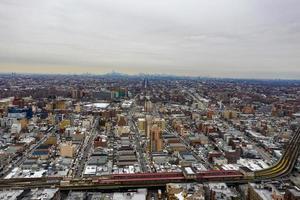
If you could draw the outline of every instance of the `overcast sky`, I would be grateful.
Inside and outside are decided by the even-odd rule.
[[[270,78],[293,78],[300,79],[300,0],[146,0],[0,0],[0,72],[71,73],[104,73],[114,71],[132,74],[139,73],[159,73],[183,75],[223,77]]]

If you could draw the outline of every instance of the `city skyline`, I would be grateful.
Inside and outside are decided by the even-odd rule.
[[[111,200],[146,199],[160,200],[165,199],[206,199],[217,200],[219,196],[225,199],[273,199],[300,199],[299,182],[300,163],[298,159],[300,151],[300,98],[299,94],[300,81],[269,81],[249,80],[180,78],[170,77],[157,78],[153,76],[145,77],[120,76],[111,74],[100,76],[86,75],[34,75],[0,74],[0,199],[38,199],[43,196],[49,199],[107,199]]]
[[[0,73],[50,73],[79,74],[85,73],[98,74],[108,73],[112,71],[129,74],[147,73],[152,74],[171,74],[183,76],[197,76],[235,78],[299,79],[300,75],[300,51],[300,27],[298,10],[300,3],[294,0],[283,1],[257,0],[249,2],[235,2],[231,0],[219,2],[200,1],[191,1],[183,3],[182,1],[146,2],[134,1],[103,1],[99,2],[95,0],[70,2],[66,1],[45,1],[41,2],[32,0],[27,2],[7,1],[0,1],[0,59]]]
[[[72,73],[66,70],[60,71],[54,71],[46,72],[43,70],[40,71],[38,70],[27,71],[21,70],[20,71],[16,70],[14,71],[9,70],[5,71],[0,71],[0,75],[7,75],[11,74],[16,75],[47,75],[51,76],[56,75],[66,76],[70,76],[74,75],[83,77],[87,75],[92,76],[115,76],[142,77],[140,78],[147,77],[157,77],[155,78],[164,77],[172,77],[185,78],[216,79],[233,79],[240,80],[238,79],[245,80],[271,80],[277,81],[275,80],[290,81],[298,81],[300,80],[297,75],[284,77],[278,73],[278,76],[263,76],[269,72],[264,72],[257,76],[255,72],[251,72],[252,76],[246,73],[249,76],[236,76],[230,75],[233,71],[228,72],[228,77],[223,74],[217,75],[212,75],[203,73],[191,75],[183,74],[175,74],[170,72],[168,73],[154,73],[148,72],[150,73],[143,72],[129,73],[112,70],[110,71],[106,70],[106,71],[93,72],[84,70],[77,71]],[[36,67],[35,69],[40,69],[42,68]],[[81,69],[83,68],[78,68]]]
[[[245,200],[300,199],[300,21],[300,0],[255,0],[247,1],[225,0],[154,0],[150,1],[130,0],[25,0],[0,0],[0,199],[84,200],[89,199],[122,200],[186,200],[195,199],[199,200],[240,199]]]

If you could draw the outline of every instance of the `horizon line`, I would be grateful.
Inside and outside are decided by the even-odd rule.
[[[186,78],[199,79],[221,79],[242,80],[261,80],[282,81],[300,81],[300,77],[299,79],[291,78],[266,78],[260,77],[262,78],[247,77],[249,78],[243,77],[231,77],[211,76],[206,76],[194,75],[196,76],[188,75],[178,75],[174,74],[158,73],[142,73],[142,72],[130,74],[126,73],[118,72],[114,71],[105,73],[92,73],[88,72],[76,73],[66,73],[62,72],[52,73],[29,72],[15,72],[11,71],[13,72],[0,72],[0,75],[9,75],[13,74],[26,75],[49,75],[74,76],[114,76],[112,75],[119,76],[135,77],[139,76],[166,77]]]

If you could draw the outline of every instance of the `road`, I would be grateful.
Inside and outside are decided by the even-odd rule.
[[[167,129],[169,133],[173,134],[175,136],[180,139],[181,143],[185,145],[190,151],[195,158],[196,158],[198,162],[202,164],[208,169],[212,168],[211,164],[204,160],[204,158],[199,155],[197,151],[196,151],[194,147],[191,146],[189,142],[185,138],[180,135],[175,131],[173,131],[171,127],[169,126],[171,125],[167,125]]]
[[[37,143],[33,144],[30,148],[25,151],[22,157],[12,163],[10,168],[7,168],[7,170],[3,172],[2,178],[8,175],[11,171],[14,168],[23,164],[25,161],[34,151],[35,150],[49,138],[52,133],[56,133],[55,132],[57,128],[54,126],[50,126],[46,131],[46,135],[43,136]]]
[[[135,138],[136,148],[138,151],[139,159],[142,173],[143,172],[147,172],[148,170],[147,164],[146,163],[146,159],[144,155],[145,151],[144,150],[141,146],[141,143],[140,143],[142,140],[140,136],[140,134],[137,127],[136,126],[134,122],[132,122],[133,131],[135,132]]]
[[[263,159],[270,162],[272,159],[271,155],[262,148],[255,145],[254,146],[255,150],[261,155]]]
[[[93,146],[92,143],[94,139],[98,132],[97,129],[98,129],[99,121],[99,117],[97,117],[94,121],[94,123],[91,131],[88,137],[86,137],[80,148],[81,150],[79,154],[80,155],[82,155],[77,158],[78,160],[78,162],[75,167],[74,177],[78,178],[82,176],[82,173],[83,171],[91,150],[92,146]]]
[[[136,146],[136,150],[138,151],[138,158],[140,165],[142,173],[143,172],[147,172],[148,170],[146,159],[144,155],[145,151],[144,150],[141,146],[141,143],[140,143],[142,140],[140,136],[139,130],[138,129],[133,118],[133,113],[135,109],[135,104],[134,102],[131,108],[128,113],[129,115],[128,117],[129,121],[129,125],[134,133],[134,137]]]

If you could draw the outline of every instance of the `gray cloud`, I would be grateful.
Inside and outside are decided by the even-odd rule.
[[[7,71],[11,70],[22,71],[30,70],[30,66],[45,66],[43,70],[51,73],[51,69],[59,70],[58,66],[63,66],[71,72],[81,67],[87,71],[92,70],[98,73],[113,70],[131,73],[145,72],[154,73],[171,73],[189,75],[234,76],[242,77],[253,76],[260,73],[260,76],[269,78],[274,77],[291,78],[300,77],[300,15],[299,10],[300,2],[296,0],[254,0],[250,1],[218,0],[214,1],[202,0],[167,0],[163,1],[117,0],[49,0],[45,1],[35,0],[20,1],[14,0],[0,0],[0,71]]]

